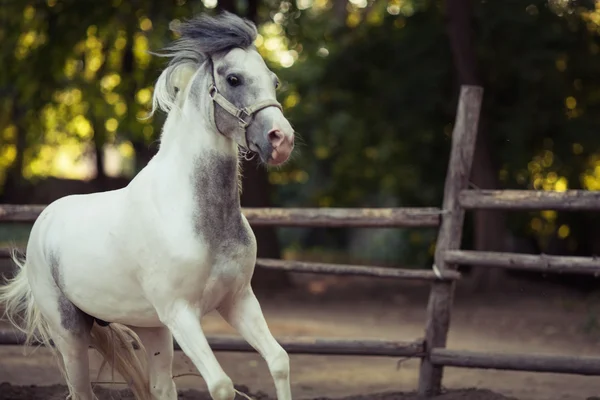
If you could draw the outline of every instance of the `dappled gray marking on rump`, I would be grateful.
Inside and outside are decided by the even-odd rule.
[[[51,250],[48,257],[48,261],[50,266],[51,274],[52,276],[54,281],[59,288],[60,289],[61,288],[61,284],[59,282],[59,259],[55,252]]]
[[[60,259],[56,252],[52,251],[49,254],[48,259],[52,277],[59,290],[58,304],[58,308],[61,319],[61,324],[65,330],[77,335],[82,334],[90,329],[93,322],[93,318],[76,307],[63,293],[63,284],[60,271]]]
[[[195,160],[195,166],[192,178],[194,186],[195,218],[195,233],[205,239],[211,247],[219,247],[231,244],[250,245],[251,239],[242,220],[239,192],[238,171],[238,161],[235,157],[225,156],[212,152],[207,152]]]

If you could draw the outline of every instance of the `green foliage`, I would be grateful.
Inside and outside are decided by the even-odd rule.
[[[257,45],[286,84],[279,95],[300,137],[294,161],[284,168],[269,172],[277,206],[440,206],[458,91],[442,1],[432,0],[296,0],[264,0],[258,12],[262,44]],[[164,62],[145,53],[160,48],[171,38],[168,23],[206,9],[199,1],[184,0],[157,2],[151,0],[94,2],[48,0],[44,1],[12,1],[2,6],[0,17],[0,140],[0,172],[17,164],[21,153],[24,173],[29,178],[52,173],[57,151],[71,146],[76,154],[113,145],[125,156],[152,145],[157,140],[162,117],[143,122],[138,119],[148,110],[151,88]],[[563,7],[563,2],[505,0],[474,2],[473,32],[481,77],[485,90],[482,128],[492,144],[492,155],[504,187],[561,190],[568,188],[600,189],[599,122],[600,108],[600,13],[590,4]],[[510,221],[517,235],[532,235],[547,245],[557,238],[564,251],[580,252],[590,248],[582,245],[592,220],[539,212]],[[391,247],[404,262],[427,263],[435,237],[433,232],[393,231],[374,239],[371,247],[365,244],[365,252]],[[319,243],[341,248],[351,239],[338,231],[321,235]],[[285,230],[282,236],[288,244],[307,241],[313,231]],[[278,63],[278,46],[285,47],[295,62]],[[263,43],[278,36],[277,45]]]
[[[310,11],[291,10],[289,19],[284,22],[291,43],[300,43],[303,51],[294,67],[280,71],[291,83],[286,94],[292,93],[301,100],[288,111],[305,143],[301,155],[290,169],[305,169],[310,177],[306,183],[286,185],[284,203],[335,206],[378,206],[393,198],[399,206],[438,206],[441,200],[457,94],[455,73],[441,2],[399,2],[413,4],[410,14],[389,15],[385,10],[381,19],[369,24],[369,14],[398,3],[375,1],[363,14],[365,22],[355,27],[331,25],[325,22],[335,20],[333,9],[314,17]],[[554,190],[571,188],[600,189],[599,124],[599,48],[598,37],[600,16],[592,4],[562,9],[553,2],[534,0],[526,3],[515,1],[483,1],[474,3],[473,39],[477,50],[479,72],[485,89],[482,130],[490,138],[493,158],[503,187]],[[584,226],[595,220],[546,212],[515,216],[510,222],[516,236],[534,236],[544,252],[589,252]],[[425,248],[416,246],[416,253],[422,254]]]
[[[297,166],[311,166],[310,176],[315,188],[307,191],[312,196],[301,201],[319,204],[319,199],[330,198],[329,205],[342,206],[376,205],[389,196],[400,199],[402,205],[436,204],[441,201],[439,189],[443,186],[444,172],[449,150],[449,137],[443,134],[444,128],[451,120],[452,108],[443,100],[451,96],[451,61],[439,14],[420,12],[407,20],[386,16],[380,25],[353,29],[347,28],[337,33],[337,40],[348,44],[340,48],[332,46],[326,59],[314,61],[323,66],[310,76],[305,72],[294,76],[294,89],[302,101],[288,113],[306,143]],[[311,60],[296,66],[295,70],[301,70]],[[414,43],[415,37],[419,37],[419,46]]]
[[[0,24],[0,58],[3,68],[0,78],[0,129],[6,167],[15,156],[14,146],[18,146],[19,137],[24,136],[25,159],[23,172],[28,179],[54,173],[51,165],[58,151],[69,144],[82,143],[73,151],[84,152],[91,141],[100,151],[106,144],[137,143],[148,145],[157,138],[158,126],[139,120],[148,110],[152,84],[164,61],[149,55],[148,50],[157,50],[169,40],[168,24],[173,19],[187,17],[202,10],[202,3],[182,0],[175,2],[142,1],[135,4],[119,0],[102,3],[93,3],[70,0],[48,0],[43,2],[35,1],[10,2],[3,6]]]

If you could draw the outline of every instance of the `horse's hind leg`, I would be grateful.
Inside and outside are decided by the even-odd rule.
[[[169,329],[165,327],[151,328],[130,327],[139,337],[146,351],[150,375],[150,390],[154,399],[159,400],[177,400],[177,393],[175,384],[172,377],[173,349],[173,338]]]
[[[52,338],[62,358],[67,382],[69,389],[71,400],[91,400],[95,399],[92,390],[89,375],[89,357],[88,353],[89,339],[89,335],[73,335],[72,333],[59,330],[53,330]]]
[[[39,281],[31,288],[42,316],[48,325],[49,334],[62,359],[64,370],[63,370],[69,389],[71,400],[94,400],[89,374],[89,360],[88,349],[90,342],[90,329],[93,322],[91,318],[80,310],[68,300],[56,285],[52,282],[48,284]]]

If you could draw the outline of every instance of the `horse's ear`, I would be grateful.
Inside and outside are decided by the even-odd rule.
[[[189,84],[191,79],[196,71],[197,67],[191,63],[184,63],[166,68],[159,77],[154,87],[152,108],[150,116],[158,109],[168,113],[175,106],[181,107],[183,103],[183,98],[181,95],[185,90]]]
[[[168,84],[167,83],[167,77],[169,73],[169,67],[168,69],[163,70],[156,82],[154,86],[152,104],[152,109],[144,119],[150,118],[156,111],[158,109],[167,112],[174,106],[174,101],[175,95],[170,93]]]
[[[197,69],[194,65],[189,63],[185,63],[175,67],[171,74],[170,80],[170,84],[174,87],[174,93],[176,97],[179,94],[184,92]]]

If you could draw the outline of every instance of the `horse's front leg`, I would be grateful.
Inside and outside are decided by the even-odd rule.
[[[233,400],[235,396],[232,380],[227,376],[218,362],[208,343],[204,333],[201,327],[199,316],[196,310],[189,304],[185,302],[179,302],[158,312],[161,322],[167,326],[184,353],[187,355],[198,370],[206,382],[211,396],[213,400]]]
[[[268,327],[259,304],[249,284],[245,289],[219,307],[219,312],[228,323],[237,330],[250,345],[259,352],[266,361],[275,384],[278,400],[292,400],[289,376],[290,375],[289,358],[288,354],[273,337]]]
[[[170,331],[165,327],[148,328],[136,327],[130,327],[139,337],[146,351],[150,375],[150,392],[155,400],[177,400],[178,396],[172,373],[172,368],[174,352],[173,345],[173,339]]]

